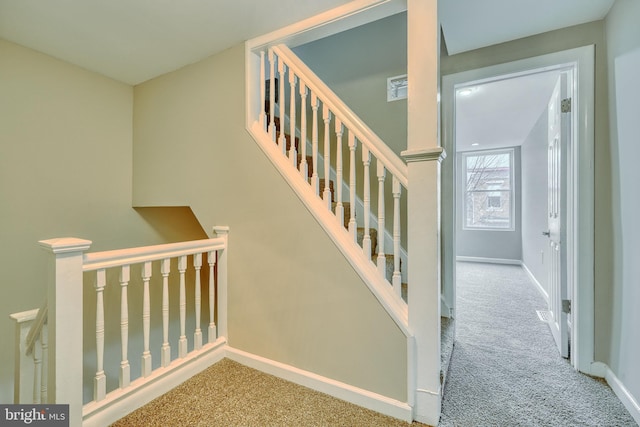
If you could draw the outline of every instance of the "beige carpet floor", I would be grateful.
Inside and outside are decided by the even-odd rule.
[[[228,359],[223,360],[197,375],[166,394],[158,398],[113,424],[114,427],[189,426],[225,427],[238,426],[367,426],[406,427],[412,425],[380,414],[244,366]],[[413,423],[413,427],[423,424]]]

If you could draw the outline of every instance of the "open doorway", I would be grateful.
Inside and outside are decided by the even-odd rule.
[[[589,64],[593,63],[593,49],[587,47],[443,77],[443,142],[449,160],[443,167],[443,312],[455,318],[456,260],[497,262],[523,265],[547,299],[553,318],[551,325],[561,355],[568,357],[568,342],[572,343],[571,361],[576,369],[589,373],[593,357],[593,291],[592,287],[593,239],[593,176],[593,124],[586,118],[593,114],[593,75],[589,76]],[[483,93],[494,92],[494,96],[475,106],[471,99]],[[564,108],[567,112],[556,133],[550,127]],[[523,87],[530,95],[509,97],[503,94],[523,93]],[[570,97],[573,109],[561,103]],[[495,109],[500,119],[487,115]],[[461,121],[477,122],[474,127]]]

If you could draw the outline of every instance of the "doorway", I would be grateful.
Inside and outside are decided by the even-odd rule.
[[[566,261],[555,266],[557,271],[563,272],[567,290],[564,294],[560,286],[552,288],[547,282],[544,288],[549,289],[549,303],[558,318],[558,325],[562,325],[561,313],[569,308],[566,303],[562,308],[562,300],[572,299],[570,340],[572,344],[571,364],[578,370],[589,373],[593,359],[593,158],[593,47],[585,47],[500,65],[444,76],[442,84],[443,144],[449,160],[443,164],[442,176],[443,284],[442,313],[455,318],[455,266],[459,245],[463,253],[470,249],[459,242],[464,233],[477,237],[485,232],[502,238],[518,236],[509,255],[490,255],[520,265],[523,259],[522,228],[523,207],[517,174],[521,168],[519,162],[522,140],[516,143],[488,146],[486,142],[474,137],[457,138],[464,132],[457,124],[456,100],[493,85],[504,86],[523,78],[536,78],[555,82],[564,80],[572,98],[571,125],[565,129],[569,142],[563,157],[566,187],[565,202],[566,221],[563,239]],[[482,152],[495,154],[491,157],[500,162],[501,167],[493,169],[493,177],[474,193],[455,186],[456,177],[460,178],[470,164],[480,161]],[[508,179],[495,171],[508,164],[514,170],[513,176]],[[545,147],[544,175],[547,174],[546,161],[547,147]],[[558,347],[562,351],[561,327]],[[546,265],[552,264],[550,251]],[[538,236],[551,229],[544,227]],[[548,194],[561,194],[549,189]],[[506,243],[497,246],[505,249]],[[544,109],[554,109],[547,104]]]

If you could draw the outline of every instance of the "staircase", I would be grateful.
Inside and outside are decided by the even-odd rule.
[[[395,265],[394,254],[382,254],[378,253],[378,228],[369,228],[367,233],[364,227],[359,227],[356,227],[356,242],[359,247],[363,247],[363,243],[367,234],[371,247],[371,261],[377,266],[379,262],[383,261],[384,269],[384,277],[391,283],[393,279]],[[300,137],[296,136],[292,138],[291,134],[286,129],[282,129],[281,120],[280,116],[274,115],[273,119],[276,135],[275,141],[276,145],[284,138],[285,150],[288,153],[292,152],[291,140],[293,139],[294,143],[293,152],[297,153],[296,158],[296,169],[300,170],[302,163],[303,165],[300,143]],[[338,215],[338,211],[342,211],[343,222],[343,226],[345,230],[349,229],[351,206],[351,202],[342,202],[340,205],[336,200],[336,187],[335,180],[330,179],[328,191],[330,195],[331,211],[334,215]],[[304,159],[307,166],[307,173],[306,180],[310,183],[312,183],[314,167],[313,156],[307,154]],[[325,178],[319,178],[319,193],[324,195],[327,179]],[[407,299],[407,283],[401,283],[401,297],[406,303]],[[267,122],[271,122],[271,117],[269,107],[269,102],[265,102],[265,112]],[[402,275],[402,259],[400,259],[399,269]],[[345,183],[340,184],[344,187]]]

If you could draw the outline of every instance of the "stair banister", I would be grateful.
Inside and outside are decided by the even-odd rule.
[[[274,52],[278,58],[282,58],[289,68],[298,75],[304,75],[306,85],[313,94],[322,94],[322,100],[336,116],[340,118],[344,126],[354,133],[355,137],[378,159],[382,161],[389,172],[396,177],[404,187],[408,190],[408,170],[406,164],[365,124],[359,119],[355,113],[340,101],[338,96],[303,62],[285,45],[276,45],[269,50]]]

